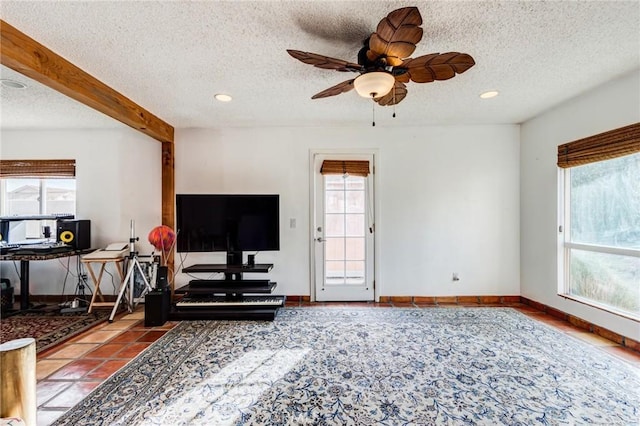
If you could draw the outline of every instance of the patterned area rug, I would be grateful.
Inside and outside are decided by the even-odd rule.
[[[196,321],[181,323],[60,418],[56,425],[403,425],[464,424],[495,425],[570,424],[636,425],[640,416],[640,376],[638,371],[611,356],[508,308],[441,308],[419,309],[376,308],[365,309],[327,308],[284,308],[274,322]]]
[[[36,341],[36,353],[62,342],[106,320],[112,311],[98,310],[90,314],[84,313],[75,313],[61,314],[57,311],[29,312],[14,315],[0,320],[0,343],[20,338],[33,337]]]

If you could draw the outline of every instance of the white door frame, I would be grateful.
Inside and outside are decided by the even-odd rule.
[[[379,154],[378,149],[310,149],[309,154],[309,225],[310,227],[308,231],[310,267],[309,271],[310,287],[310,299],[312,302],[316,301],[315,246],[316,242],[313,237],[315,234],[314,222],[315,208],[315,196],[316,180],[317,176],[314,169],[316,155],[354,156],[363,155],[367,155],[373,158],[372,164],[374,203],[373,202],[374,252],[373,258],[374,264],[374,301],[378,303],[380,295],[380,287],[381,283],[379,278],[380,268],[380,239],[378,235],[380,227],[378,226],[379,218],[380,193],[379,188],[378,168],[377,166]]]

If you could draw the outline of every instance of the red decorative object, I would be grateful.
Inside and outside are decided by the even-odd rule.
[[[148,240],[150,244],[154,246],[154,248],[161,252],[162,258],[162,264],[166,265],[168,257],[175,244],[176,238],[175,232],[169,227],[165,225],[161,225],[152,229],[148,235]]]

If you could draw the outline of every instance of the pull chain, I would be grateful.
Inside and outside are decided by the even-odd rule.
[[[375,127],[375,102],[372,96],[372,126]]]
[[[392,117],[395,118],[396,116],[396,96],[395,85],[394,83],[393,90],[393,113]]]

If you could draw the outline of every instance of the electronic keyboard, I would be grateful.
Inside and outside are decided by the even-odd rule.
[[[223,296],[211,296],[207,297],[186,297],[176,303],[176,308],[198,308],[221,307],[240,307],[279,306],[284,306],[284,297],[280,296],[271,297],[259,296],[247,296],[237,299],[230,299]]]
[[[55,254],[60,253],[69,252],[73,251],[73,247],[68,245],[46,244],[35,244],[31,245],[20,245],[17,247],[8,250],[7,254],[18,255],[38,255]]]

